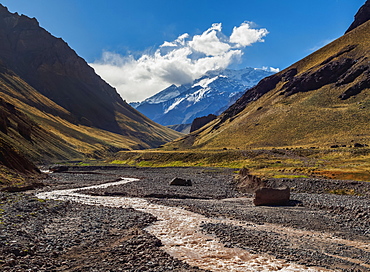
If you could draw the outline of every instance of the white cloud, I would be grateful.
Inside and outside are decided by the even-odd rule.
[[[227,43],[222,41],[218,35],[220,32],[221,34],[222,27],[220,23],[218,24],[213,24],[212,27],[200,35],[195,35],[192,41],[189,42],[189,46],[193,49],[208,56],[217,56],[229,51],[232,47]]]
[[[172,84],[181,85],[179,84],[189,83],[203,75],[210,70],[221,69],[225,69],[232,63],[240,59],[243,54],[243,48],[257,42],[263,42],[262,38],[268,34],[267,29],[252,29],[250,23],[245,22],[240,27],[235,27],[230,37],[225,36],[222,32],[222,23],[213,24],[210,28],[199,35],[191,36],[186,33],[181,35],[175,40],[171,42],[165,41],[154,53],[148,54],[144,54],[139,58],[135,58],[131,56],[126,57],[112,52],[103,52],[101,59],[95,62],[90,64],[100,76],[117,89],[121,96],[128,101],[141,101],[151,96]]]
[[[185,46],[186,41],[185,41],[188,37],[189,39],[189,34],[187,33],[185,33],[181,35],[173,42],[169,42],[165,41],[160,47],[176,47],[180,45]]]
[[[237,47],[244,47],[249,46],[254,43],[257,42],[265,42],[262,38],[268,34],[268,33],[267,29],[255,29],[251,28],[251,23],[249,22],[244,22],[238,27],[234,27],[232,33],[230,37],[230,41],[231,43],[235,43]]]

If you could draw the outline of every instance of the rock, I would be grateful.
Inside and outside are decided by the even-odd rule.
[[[365,147],[366,145],[358,143],[356,143],[355,142],[354,147]]]
[[[210,122],[217,118],[217,116],[213,114],[209,114],[209,115],[201,117],[195,118],[192,123],[191,125],[190,132],[197,130],[205,125]]]
[[[309,70],[306,72],[294,77],[294,78],[283,85],[285,89],[283,93],[286,96],[290,96],[294,94],[302,92],[306,92],[319,89],[325,85],[337,82],[339,77],[344,76],[351,67],[357,63],[357,60],[350,58],[342,58],[333,60],[330,56],[327,60],[325,60],[317,70]],[[356,47],[346,47],[335,56],[338,57],[354,49]]]
[[[366,147],[369,145],[365,144],[355,143],[354,146],[355,148],[359,148]]]
[[[174,178],[170,183],[171,186],[192,186],[192,184],[191,180],[187,180],[180,178]]]
[[[368,70],[367,72],[363,74],[363,79],[359,80],[356,84],[347,89],[344,93],[343,93],[338,97],[342,100],[345,100],[356,95],[360,93],[365,89],[366,89],[370,88],[370,81],[369,77],[370,73]]]
[[[288,187],[276,188],[272,188],[262,187],[264,188],[257,189],[255,192],[255,197],[253,201],[254,205],[258,206],[265,205],[285,205],[289,202],[290,196],[290,188]]]
[[[355,16],[355,20],[354,21],[351,25],[346,32],[347,33],[364,23],[368,21],[370,18],[370,1],[368,0],[365,3],[359,10]]]
[[[63,172],[68,171],[68,166],[60,165],[52,165],[54,166],[50,166],[49,169],[51,171],[55,173]]]
[[[266,186],[266,182],[260,178],[256,176],[250,174],[249,170],[247,168],[244,168],[240,169],[239,174],[236,178],[237,187],[240,192],[245,193],[252,193],[256,191],[257,189],[262,188]]]
[[[17,262],[16,261],[15,259],[11,258],[7,260],[6,261],[6,265],[7,265],[11,267],[15,266]]]

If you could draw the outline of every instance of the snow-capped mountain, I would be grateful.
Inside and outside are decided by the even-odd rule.
[[[178,86],[172,85],[151,97],[141,102],[131,103],[136,109],[159,124],[166,125],[184,124],[191,123],[195,118],[205,116],[209,114],[219,114],[226,109],[232,104],[248,89],[254,86],[263,78],[274,73],[264,69],[247,68],[240,70],[217,70],[208,72],[206,75],[189,84]]]

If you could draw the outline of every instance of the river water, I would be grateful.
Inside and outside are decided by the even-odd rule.
[[[93,196],[77,193],[77,191],[98,188],[106,188],[110,186],[119,185],[136,181],[136,179],[123,177],[121,181],[86,187],[74,189],[60,190],[48,192],[44,192],[37,194],[37,198],[44,199],[68,200],[90,205],[102,205],[112,207],[121,207],[125,208],[130,207],[143,212],[151,214],[159,219],[154,224],[145,229],[162,241],[164,250],[174,257],[194,266],[211,271],[322,271],[328,271],[330,270],[315,268],[310,268],[300,265],[287,262],[268,255],[262,255],[252,254],[245,250],[237,248],[227,248],[214,237],[203,233],[202,234],[200,225],[204,223],[215,223],[219,222],[223,223],[239,225],[243,223],[234,220],[218,219],[212,219],[180,208],[154,204],[140,198]]]

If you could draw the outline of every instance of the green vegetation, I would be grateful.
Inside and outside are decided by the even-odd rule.
[[[5,211],[4,209],[0,209],[0,224],[4,224],[3,219],[3,215]]]
[[[128,107],[118,105],[115,120],[122,129],[122,134],[115,133],[95,127],[76,122],[71,113],[30,86],[18,76],[4,68],[0,73],[0,139],[16,149],[30,159],[36,162],[54,162],[77,159],[98,158],[106,157],[120,150],[128,150],[140,148],[147,148],[164,143],[183,135],[177,132],[156,124]]]
[[[309,178],[309,176],[305,175],[274,175],[273,178]]]
[[[250,170],[251,174],[267,178],[297,178],[320,177],[336,179],[343,179],[365,181],[370,181],[370,148],[362,148],[362,152],[358,152],[352,148],[348,148],[334,149],[306,149],[302,148],[294,149],[266,149],[244,150],[219,150],[207,151],[203,150],[173,151],[146,150],[144,151],[123,151],[118,153],[113,160],[106,161],[111,164],[115,164],[142,167],[211,167],[246,168]]]
[[[338,189],[334,190],[330,190],[329,192],[330,194],[343,195],[355,195],[359,196],[361,194],[356,193],[354,189]]]
[[[17,186],[22,185],[27,183],[27,179],[24,176],[1,165],[0,166],[0,188],[2,187],[13,186]]]

